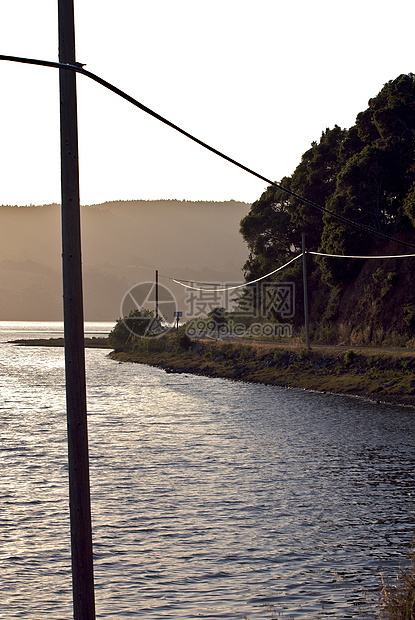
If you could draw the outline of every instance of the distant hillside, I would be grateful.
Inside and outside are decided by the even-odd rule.
[[[240,220],[249,212],[250,205],[238,202],[193,202],[170,200],[113,202],[82,207],[82,219],[85,319],[114,321],[120,316],[122,299],[131,286],[154,279],[155,269],[159,269],[160,283],[168,287],[177,299],[179,307],[185,311],[191,308],[186,291],[168,278],[175,278],[208,282],[243,282],[242,268],[249,252],[239,233]],[[62,312],[60,208],[57,204],[26,207],[0,206],[0,320],[61,320]]]

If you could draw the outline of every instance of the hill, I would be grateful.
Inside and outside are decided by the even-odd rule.
[[[130,288],[140,283],[154,280],[155,270],[159,270],[161,284],[166,285],[177,300],[178,307],[186,311],[189,307],[186,291],[168,278],[175,278],[211,282],[243,282],[241,267],[247,258],[248,251],[238,231],[240,219],[248,213],[250,205],[238,202],[192,202],[171,200],[145,201],[138,200],[86,206],[81,207],[83,250],[85,319],[91,321],[114,321],[120,316],[122,300]],[[60,207],[56,204],[30,207],[0,206],[0,320],[62,320],[62,310]]]

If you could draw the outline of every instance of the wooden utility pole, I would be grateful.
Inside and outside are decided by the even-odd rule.
[[[159,317],[159,294],[158,275],[158,270],[156,270],[155,275],[155,315],[156,321]]]
[[[61,145],[62,240],[64,325],[68,447],[69,482],[74,620],[95,620],[95,614],[89,472],[85,367],[83,303],[82,284],[78,151],[76,80],[76,72],[60,68],[59,72],[60,92]],[[59,63],[75,64],[75,37],[73,0],[58,0],[59,40]]]
[[[306,254],[305,237],[305,233],[302,233],[302,248],[303,278],[304,305],[305,334],[306,336],[306,342],[307,350],[310,350],[309,323],[308,308],[307,276],[306,263]]]

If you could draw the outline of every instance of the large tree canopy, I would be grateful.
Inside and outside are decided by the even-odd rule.
[[[347,131],[336,126],[323,132],[319,141],[312,144],[291,176],[282,180],[280,185],[328,209],[332,212],[377,231],[390,235],[402,232],[412,232],[415,226],[415,75],[407,74],[387,83],[376,97],[370,100],[366,110],[358,114],[355,125]],[[280,189],[270,186],[252,206],[251,211],[241,222],[241,232],[249,247],[250,255],[244,267],[247,279],[259,277],[283,263],[300,247],[302,231],[306,234],[308,248],[340,254],[365,254],[375,247],[376,236],[340,221],[333,215],[303,203]],[[321,277],[333,287],[347,281],[356,273],[356,263],[343,261],[321,261]]]

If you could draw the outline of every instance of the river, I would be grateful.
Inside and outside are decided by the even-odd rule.
[[[111,361],[106,350],[86,350],[91,482],[97,619],[188,620],[207,619],[249,620],[334,618],[338,620],[373,618],[382,574],[395,575],[413,542],[415,478],[415,409],[378,404],[355,398],[181,374],[171,374],[155,368]],[[7,345],[11,338],[56,336],[62,334],[62,324],[4,323],[0,323],[0,454],[2,483],[0,493],[0,619],[62,620],[72,618],[63,349]],[[87,324],[87,334],[106,333],[111,326],[104,324]]]

